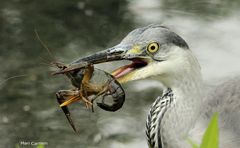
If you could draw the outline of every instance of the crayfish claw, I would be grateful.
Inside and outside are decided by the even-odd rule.
[[[63,111],[69,123],[75,132],[77,132],[76,128],[72,119],[71,116],[70,112],[67,106],[61,106],[61,108]],[[58,93],[56,93],[56,97],[59,104],[63,104],[61,103],[65,102],[65,100],[63,96]]]
[[[64,112],[67,119],[74,131],[77,132],[76,128],[72,119],[69,111],[67,107],[68,106],[65,106],[61,107],[63,111]]]

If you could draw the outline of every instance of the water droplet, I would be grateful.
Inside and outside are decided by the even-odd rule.
[[[85,8],[85,2],[79,2],[77,5],[78,8],[82,10],[83,9]]]
[[[3,118],[2,116],[2,122],[4,123],[8,123],[9,121],[8,117],[4,116]]]
[[[91,10],[85,10],[85,15],[90,16],[94,15],[93,14],[93,11]]]
[[[30,106],[29,105],[25,105],[24,107],[23,105],[23,110],[27,112],[28,111],[30,110]]]

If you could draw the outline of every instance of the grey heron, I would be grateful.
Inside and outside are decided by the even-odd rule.
[[[112,74],[117,78],[120,83],[124,83],[135,80],[151,78],[161,82],[164,86],[164,90],[162,95],[156,98],[150,109],[146,123],[146,135],[149,147],[154,148],[186,148],[191,147],[187,140],[190,138],[198,142],[200,141],[204,131],[211,117],[214,112],[219,112],[220,116],[219,122],[220,126],[220,148],[236,148],[240,146],[240,84],[239,86],[240,79],[236,78],[232,81],[221,84],[218,88],[208,95],[204,94],[203,83],[200,65],[184,39],[166,27],[159,25],[150,25],[148,26],[136,29],[131,32],[116,46],[75,61],[76,62],[87,60],[95,64],[120,60],[127,60],[132,61],[132,63],[121,67],[115,70]]]

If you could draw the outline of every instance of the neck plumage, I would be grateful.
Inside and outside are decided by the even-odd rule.
[[[158,97],[152,105],[150,111],[148,115],[146,126],[146,133],[149,147],[153,148],[157,147],[158,148],[162,148],[161,134],[159,129],[160,129],[161,122],[165,113],[170,106],[175,100],[172,90],[169,88],[163,92],[163,96],[162,97]]]
[[[202,86],[202,80],[201,76],[200,69],[196,60],[191,57],[193,59],[188,59],[192,65],[186,69],[181,75],[179,75],[172,80],[171,83],[162,83],[167,87],[164,91],[162,96],[157,98],[153,104],[148,115],[146,126],[146,132],[148,143],[150,148],[167,148],[183,147],[185,148],[190,146],[187,142],[188,131],[192,128],[196,120],[199,115],[202,101],[202,92],[201,94]],[[166,82],[170,82],[169,80]]]

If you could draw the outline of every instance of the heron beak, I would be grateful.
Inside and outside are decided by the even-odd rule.
[[[133,46],[135,47],[128,46],[118,45],[113,47],[96,53],[82,58],[78,59],[70,64],[76,64],[84,61],[87,62],[94,64],[96,64],[108,62],[122,60],[129,60],[137,58],[144,58],[146,54],[141,50],[140,46]]]
[[[72,63],[73,64],[79,63],[84,61],[87,62],[94,64],[104,63],[107,62],[124,60],[128,60],[132,61],[132,63],[127,65],[121,66],[123,67],[118,68],[111,73],[120,83],[124,83],[129,81],[133,79],[133,71],[138,70],[144,67],[148,64],[149,60],[146,55],[146,53],[141,47],[137,45],[132,47],[133,46],[125,46],[117,45],[117,46],[107,49],[103,51],[98,52],[94,54],[77,60]]]
[[[112,61],[123,60],[124,58],[125,52],[127,51],[127,47],[120,46],[117,46],[110,48],[96,53],[85,57],[83,58],[78,59],[71,64],[76,64],[84,61],[87,62],[94,64],[96,64],[108,62]]]

